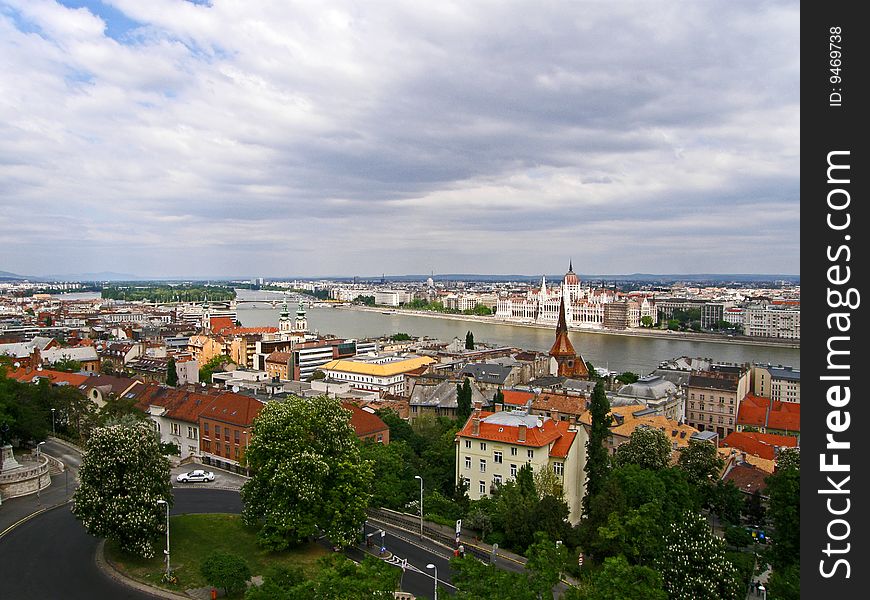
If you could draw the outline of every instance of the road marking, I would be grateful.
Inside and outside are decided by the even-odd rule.
[[[40,509],[24,517],[18,521],[12,524],[2,531],[0,531],[0,539],[1,539],[17,527],[37,516],[42,514],[50,510],[52,510],[69,503],[69,500],[58,504]]]

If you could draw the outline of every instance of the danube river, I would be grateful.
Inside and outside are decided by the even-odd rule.
[[[476,342],[548,352],[554,340],[555,329],[551,330],[496,323],[469,322],[406,314],[336,308],[310,308],[305,311],[310,330],[347,338],[373,337],[401,332],[420,337],[425,336],[450,342],[456,336],[464,341],[467,330],[472,330]],[[721,343],[679,339],[665,339],[580,332],[572,330],[569,335],[572,343],[585,360],[618,372],[629,371],[644,374],[656,369],[661,361],[680,356],[705,357],[728,362],[759,362],[788,365],[800,368],[800,349],[749,345],[737,342]],[[267,303],[243,304],[237,308],[238,318],[243,326],[277,326],[280,310]],[[288,303],[292,319],[297,305]]]
[[[347,338],[374,337],[402,332],[419,337],[425,336],[450,342],[455,336],[463,340],[470,329],[476,341],[501,346],[507,346],[548,352],[554,340],[554,330],[497,323],[470,322],[394,312],[390,314],[346,308],[308,308],[306,312],[310,330]],[[692,339],[667,339],[582,332],[571,330],[570,335],[572,343],[585,359],[594,364],[620,372],[627,371],[644,374],[654,370],[662,361],[680,356],[705,357],[727,362],[760,362],[800,367],[800,349],[786,347],[699,341]],[[271,301],[281,301],[281,294],[241,290],[237,291],[239,300],[269,300],[269,302],[240,303],[236,311],[242,326],[277,326],[281,307],[272,307]],[[68,300],[98,298],[100,294],[87,292],[57,295]],[[296,304],[287,299],[291,317],[295,314]]]

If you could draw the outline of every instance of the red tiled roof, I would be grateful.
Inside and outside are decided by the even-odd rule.
[[[246,427],[250,426],[263,407],[264,404],[254,398],[230,392],[213,398],[212,402],[200,412],[200,418],[209,419]]]
[[[274,333],[278,332],[278,328],[274,327],[229,327],[221,330],[220,333],[225,336],[234,335],[262,334],[267,333]]]
[[[513,390],[503,390],[502,392],[505,404],[509,404],[517,406],[524,406],[530,399],[534,399],[535,395],[533,392],[529,392]]]
[[[233,328],[235,325],[234,321],[229,317],[211,317],[209,322],[209,326],[212,332],[217,333],[224,329]]]
[[[752,494],[755,490],[759,490],[762,494],[766,488],[765,478],[770,474],[757,467],[747,464],[738,464],[733,466],[723,478],[725,482],[732,482],[737,488],[746,493]]]
[[[743,400],[738,411],[737,424],[741,426],[761,427],[796,432],[800,432],[800,404],[780,401],[773,401],[769,398],[747,394]]]
[[[275,363],[279,363],[283,365],[287,365],[292,358],[292,354],[287,352],[279,352],[277,351],[272,353],[266,358],[266,362]]]
[[[555,457],[567,457],[568,454],[576,436],[576,431],[567,431],[554,443],[550,451],[550,456]]]
[[[797,443],[797,437],[751,432],[733,432],[723,439],[723,446],[735,448],[754,455],[770,460],[775,459],[775,447],[796,447]]]
[[[389,428],[379,417],[362,409],[358,406],[349,402],[342,402],[342,407],[352,412],[350,422],[353,427],[355,432],[358,437],[368,436],[381,431],[387,431]]]
[[[564,414],[579,415],[585,411],[586,405],[586,401],[583,397],[560,394],[555,394],[541,393],[532,404],[532,408],[536,410],[555,411]]]
[[[64,384],[77,387],[89,382],[92,378],[91,376],[74,373],[70,373],[45,369],[39,370],[28,368],[20,368],[7,373],[7,377],[23,382],[31,382],[34,377],[47,378],[52,385]]]
[[[526,441],[519,441],[519,427],[499,425],[484,422],[483,419],[495,413],[484,411],[472,415],[457,435],[461,437],[473,437],[478,439],[502,442],[533,447],[541,447],[557,441],[561,437],[567,434],[570,427],[569,423],[561,421],[557,422],[551,419],[544,419],[541,427],[526,428]],[[479,426],[479,435],[473,435],[473,422],[476,415],[481,419]]]

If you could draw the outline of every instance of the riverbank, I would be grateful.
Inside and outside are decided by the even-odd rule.
[[[571,328],[570,331],[608,336],[633,337],[668,340],[677,340],[770,347],[800,349],[800,340],[795,340],[768,338],[754,338],[745,336],[735,337],[726,335],[649,329],[615,330],[583,328]],[[337,310],[350,310],[363,312],[382,313],[448,320],[482,323],[543,330],[555,330],[555,325],[517,322],[488,316],[436,313],[438,312],[344,304],[331,307]]]

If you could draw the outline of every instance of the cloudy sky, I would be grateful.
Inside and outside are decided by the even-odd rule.
[[[0,270],[29,274],[117,271],[143,276],[366,275],[424,273],[538,274],[564,271],[570,257],[580,273],[799,273],[799,2],[291,2],[287,0],[0,0]]]

